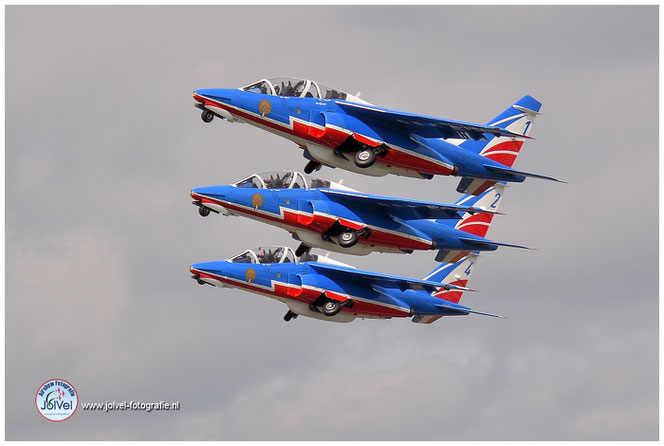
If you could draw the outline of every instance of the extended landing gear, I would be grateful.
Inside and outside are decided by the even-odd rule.
[[[373,149],[369,148],[365,148],[358,151],[355,155],[354,159],[356,166],[362,168],[366,168],[370,167],[375,163],[377,154]]]
[[[331,317],[339,313],[341,309],[341,304],[339,301],[333,300],[327,300],[329,301],[325,302],[321,308],[321,312],[327,317]]]
[[[305,174],[310,174],[315,170],[319,170],[321,167],[321,163],[311,160],[306,165],[304,169]]]
[[[309,305],[309,308],[313,311],[319,312],[328,317],[332,317],[338,314],[342,307],[352,308],[355,302],[349,299],[343,302],[333,299],[328,298],[323,292],[316,300]]]
[[[207,110],[203,110],[201,114],[201,118],[204,122],[208,123],[212,121],[214,119],[214,115],[211,111]]]
[[[301,243],[298,247],[295,252],[296,257],[300,257],[311,250],[311,247],[306,245],[303,243]]]
[[[344,248],[349,248],[355,245],[358,241],[359,237],[363,237],[366,239],[368,239],[371,233],[370,228],[365,227],[358,231],[351,229],[345,229],[339,234],[338,239],[338,245]]]
[[[357,232],[353,230],[349,230],[341,233],[338,238],[338,245],[344,248],[348,248],[354,246],[358,241],[359,237]]]
[[[284,316],[283,319],[287,322],[291,320],[292,319],[296,319],[298,316],[298,314],[293,312],[294,311],[289,310]]]
[[[210,213],[210,209],[202,205],[200,205],[198,210],[199,214],[203,217],[207,217]]]

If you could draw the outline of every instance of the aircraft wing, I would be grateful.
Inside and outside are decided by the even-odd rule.
[[[470,206],[462,206],[415,200],[369,195],[357,192],[352,192],[329,189],[319,189],[320,192],[330,199],[342,203],[351,203],[355,205],[362,206],[364,210],[369,207],[374,207],[382,210],[386,210],[392,215],[406,220],[411,219],[457,219],[461,218],[459,212],[463,213],[468,212],[472,213],[479,212],[497,214],[498,212],[492,211]]]
[[[429,134],[432,129],[437,130],[441,138],[470,139],[476,140],[485,139],[484,134],[488,133],[497,136],[533,139],[525,135],[514,133],[499,127],[476,124],[421,115],[401,112],[342,101],[335,101],[346,113],[364,121],[369,120],[389,126],[400,126],[415,134]]]
[[[401,290],[411,289],[418,290],[424,290],[428,292],[433,292],[442,288],[447,289],[454,289],[462,291],[475,291],[465,287],[435,282],[376,273],[339,266],[315,262],[311,262],[307,264],[319,273],[331,276],[341,277],[348,280],[353,280],[367,282],[371,287],[376,286],[386,288],[397,288]]]

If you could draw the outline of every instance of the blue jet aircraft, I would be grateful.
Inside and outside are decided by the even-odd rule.
[[[310,160],[304,170],[310,173],[324,165],[375,176],[390,174],[429,179],[436,175],[462,176],[457,192],[479,195],[498,181],[522,182],[527,176],[559,181],[552,177],[515,170],[511,167],[531,129],[533,121],[542,104],[530,96],[525,96],[509,107],[486,125],[482,125],[391,110],[374,106],[358,97],[310,80],[287,78],[262,80],[238,89],[199,89],[194,92],[195,106],[202,109],[202,120],[209,123],[216,116],[232,122],[246,122],[295,142],[304,152],[304,157]]]
[[[504,192],[505,182],[498,183],[478,196],[466,195],[453,205],[364,194],[328,180],[312,179],[310,186],[300,172],[285,171],[254,174],[234,184],[192,189],[191,196],[202,217],[214,212],[229,215],[240,215],[285,229],[301,242],[295,253],[299,257],[313,247],[350,254],[365,255],[375,251],[382,252],[411,253],[415,250],[440,250],[435,260],[449,262],[457,260],[473,251],[494,251],[499,246],[526,247],[484,239]]]
[[[423,279],[407,278],[360,270],[324,257],[308,254],[298,259],[292,249],[285,247],[267,247],[247,250],[227,260],[193,264],[190,268],[192,278],[202,285],[207,284],[219,287],[235,287],[272,298],[287,304],[289,310],[283,318],[288,321],[300,315],[328,321],[341,322],[350,322],[356,318],[387,319],[394,317],[412,317],[412,321],[418,323],[431,323],[443,316],[465,315],[472,313],[496,317],[500,316],[475,310],[459,304],[462,292],[470,289],[465,287],[478,255],[474,253],[454,263],[439,265]]]

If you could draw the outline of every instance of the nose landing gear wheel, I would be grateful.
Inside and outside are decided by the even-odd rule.
[[[201,205],[200,207],[199,205],[199,214],[203,217],[207,217],[210,213],[210,209],[206,207]]]
[[[208,123],[212,121],[214,119],[214,115],[211,111],[207,110],[203,110],[201,114],[201,118],[204,122]]]
[[[358,151],[355,155],[354,160],[356,165],[361,168],[367,168],[373,165],[376,159],[376,154],[374,150],[368,148]]]
[[[345,231],[340,234],[338,238],[338,243],[341,247],[348,248],[353,246],[357,243],[358,239],[358,235],[356,231]]]
[[[339,313],[340,309],[341,309],[341,305],[339,301],[328,300],[328,301],[324,303],[321,310],[324,315],[330,317],[331,317]]]

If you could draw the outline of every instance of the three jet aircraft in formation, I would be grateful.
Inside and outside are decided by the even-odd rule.
[[[195,188],[190,194],[202,217],[211,214],[238,215],[286,229],[300,244],[296,250],[284,246],[251,249],[225,260],[191,265],[192,277],[200,284],[240,288],[280,300],[288,305],[286,322],[300,315],[331,321],[349,322],[357,318],[412,317],[412,322],[431,323],[443,316],[469,314],[496,315],[473,310],[458,303],[480,251],[495,251],[499,246],[526,247],[485,238],[508,182],[522,182],[527,176],[560,181],[556,178],[514,170],[513,165],[542,105],[530,96],[524,96],[485,125],[399,112],[374,106],[355,96],[309,80],[283,78],[262,80],[238,89],[197,89],[193,95],[205,123],[217,117],[233,122],[246,122],[295,142],[309,161],[304,170],[308,175],[325,165],[374,176],[390,174],[429,179],[436,175],[462,176],[457,191],[465,194],[454,205],[366,194],[327,180],[309,179],[297,171],[256,173],[232,184]],[[418,250],[437,250],[436,261],[441,262],[422,280],[360,270],[310,252],[311,247],[364,256],[372,252],[409,253]]]

